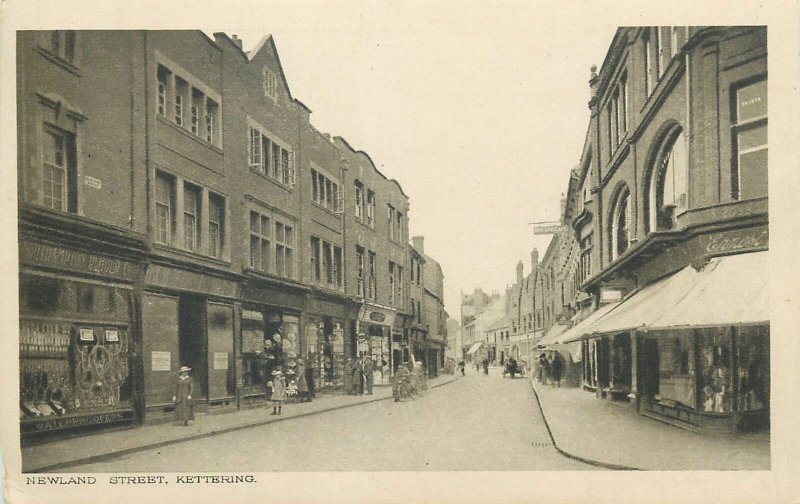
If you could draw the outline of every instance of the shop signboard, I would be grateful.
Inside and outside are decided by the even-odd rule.
[[[54,418],[50,417],[45,419],[22,422],[20,426],[22,436],[83,427],[106,425],[133,421],[134,415],[132,410],[122,410],[117,411],[89,413],[81,415],[71,415]]]
[[[90,328],[79,328],[79,337],[80,341],[86,343],[90,343],[95,341],[95,337],[94,330]]]
[[[118,330],[106,330],[105,333],[105,341],[108,342],[112,342],[114,343],[119,342],[119,334]]]
[[[151,351],[151,367],[152,371],[171,371],[171,353],[167,351]]]

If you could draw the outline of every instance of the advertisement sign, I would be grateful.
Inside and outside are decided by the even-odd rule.
[[[559,222],[541,222],[539,223],[532,223],[534,227],[534,235],[545,235],[556,234],[564,231],[568,229],[568,226],[564,226]]]
[[[228,352],[214,352],[213,357],[213,365],[215,370],[228,370]]]
[[[170,371],[171,367],[171,356],[170,352],[166,351],[151,351],[151,371]]]

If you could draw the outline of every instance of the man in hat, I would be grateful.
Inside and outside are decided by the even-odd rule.
[[[279,369],[272,372],[273,376],[272,383],[272,392],[271,399],[273,403],[273,411],[270,415],[280,415],[283,401],[286,399],[286,383],[282,371]]]
[[[191,368],[187,366],[182,366],[179,371],[179,375],[176,384],[174,395],[172,399],[175,404],[175,414],[178,421],[182,421],[184,426],[187,426],[189,420],[194,420],[194,413],[192,397],[193,387],[193,380],[189,375]]]

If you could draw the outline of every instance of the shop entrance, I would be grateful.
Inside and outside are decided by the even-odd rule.
[[[193,399],[198,400],[206,400],[208,396],[208,376],[206,326],[206,306],[204,298],[198,296],[182,295],[179,300],[178,335],[178,366],[191,366],[194,383],[194,392]]]

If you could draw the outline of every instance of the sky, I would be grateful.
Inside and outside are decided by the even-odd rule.
[[[319,130],[344,137],[354,147],[368,152],[384,175],[398,180],[411,201],[409,234],[425,236],[425,252],[441,263],[445,277],[445,308],[452,317],[459,318],[461,294],[480,286],[485,292],[503,291],[515,281],[516,262],[523,260],[526,276],[531,270],[531,249],[537,247],[542,258],[551,237],[533,235],[531,222],[558,220],[561,194],[566,190],[570,170],[578,163],[589,120],[588,110],[590,66],[601,64],[617,26],[558,19],[566,15],[532,3],[505,3],[498,9],[490,5],[449,2],[426,4],[388,2],[357,4],[315,4],[312,8],[278,9],[233,25],[201,27],[208,32],[222,31],[242,38],[245,50],[252,49],[265,34],[273,35],[292,95],[312,109],[311,121]]]

